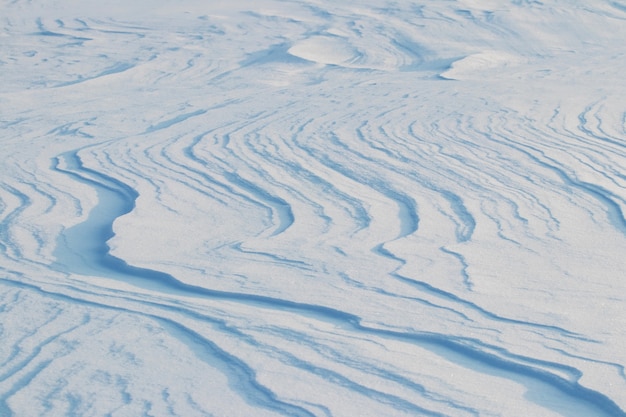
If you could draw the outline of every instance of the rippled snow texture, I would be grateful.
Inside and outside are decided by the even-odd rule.
[[[626,416],[626,90],[626,4],[622,1],[330,1],[129,1],[93,2],[5,0],[0,7],[0,410],[1,416]]]

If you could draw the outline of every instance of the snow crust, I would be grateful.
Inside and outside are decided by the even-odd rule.
[[[316,0],[96,2],[17,0],[0,5],[0,416],[626,416],[626,106],[625,66],[626,6],[618,1],[455,1],[401,2]]]

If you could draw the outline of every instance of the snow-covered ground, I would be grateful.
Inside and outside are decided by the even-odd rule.
[[[0,416],[452,416],[626,416],[626,18],[624,0],[443,0],[435,1],[259,0],[160,0],[142,1],[2,0],[0,10]]]

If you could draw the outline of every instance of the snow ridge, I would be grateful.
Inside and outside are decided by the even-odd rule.
[[[0,29],[0,128],[3,153],[0,178],[0,416],[97,416],[101,415],[222,416],[626,416],[626,315],[624,311],[626,230],[626,114],[623,79],[626,8],[615,2],[497,2],[464,0],[412,3],[263,0],[259,2],[110,2],[99,7],[60,0],[53,5],[18,1],[5,4]]]

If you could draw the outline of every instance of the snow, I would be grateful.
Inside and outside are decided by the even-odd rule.
[[[626,280],[626,110],[623,77],[626,6],[617,1],[491,1],[373,2],[279,0],[91,2],[17,0],[3,3],[0,24],[0,128],[3,157],[0,172],[0,416],[168,416],[306,416],[626,416]]]

